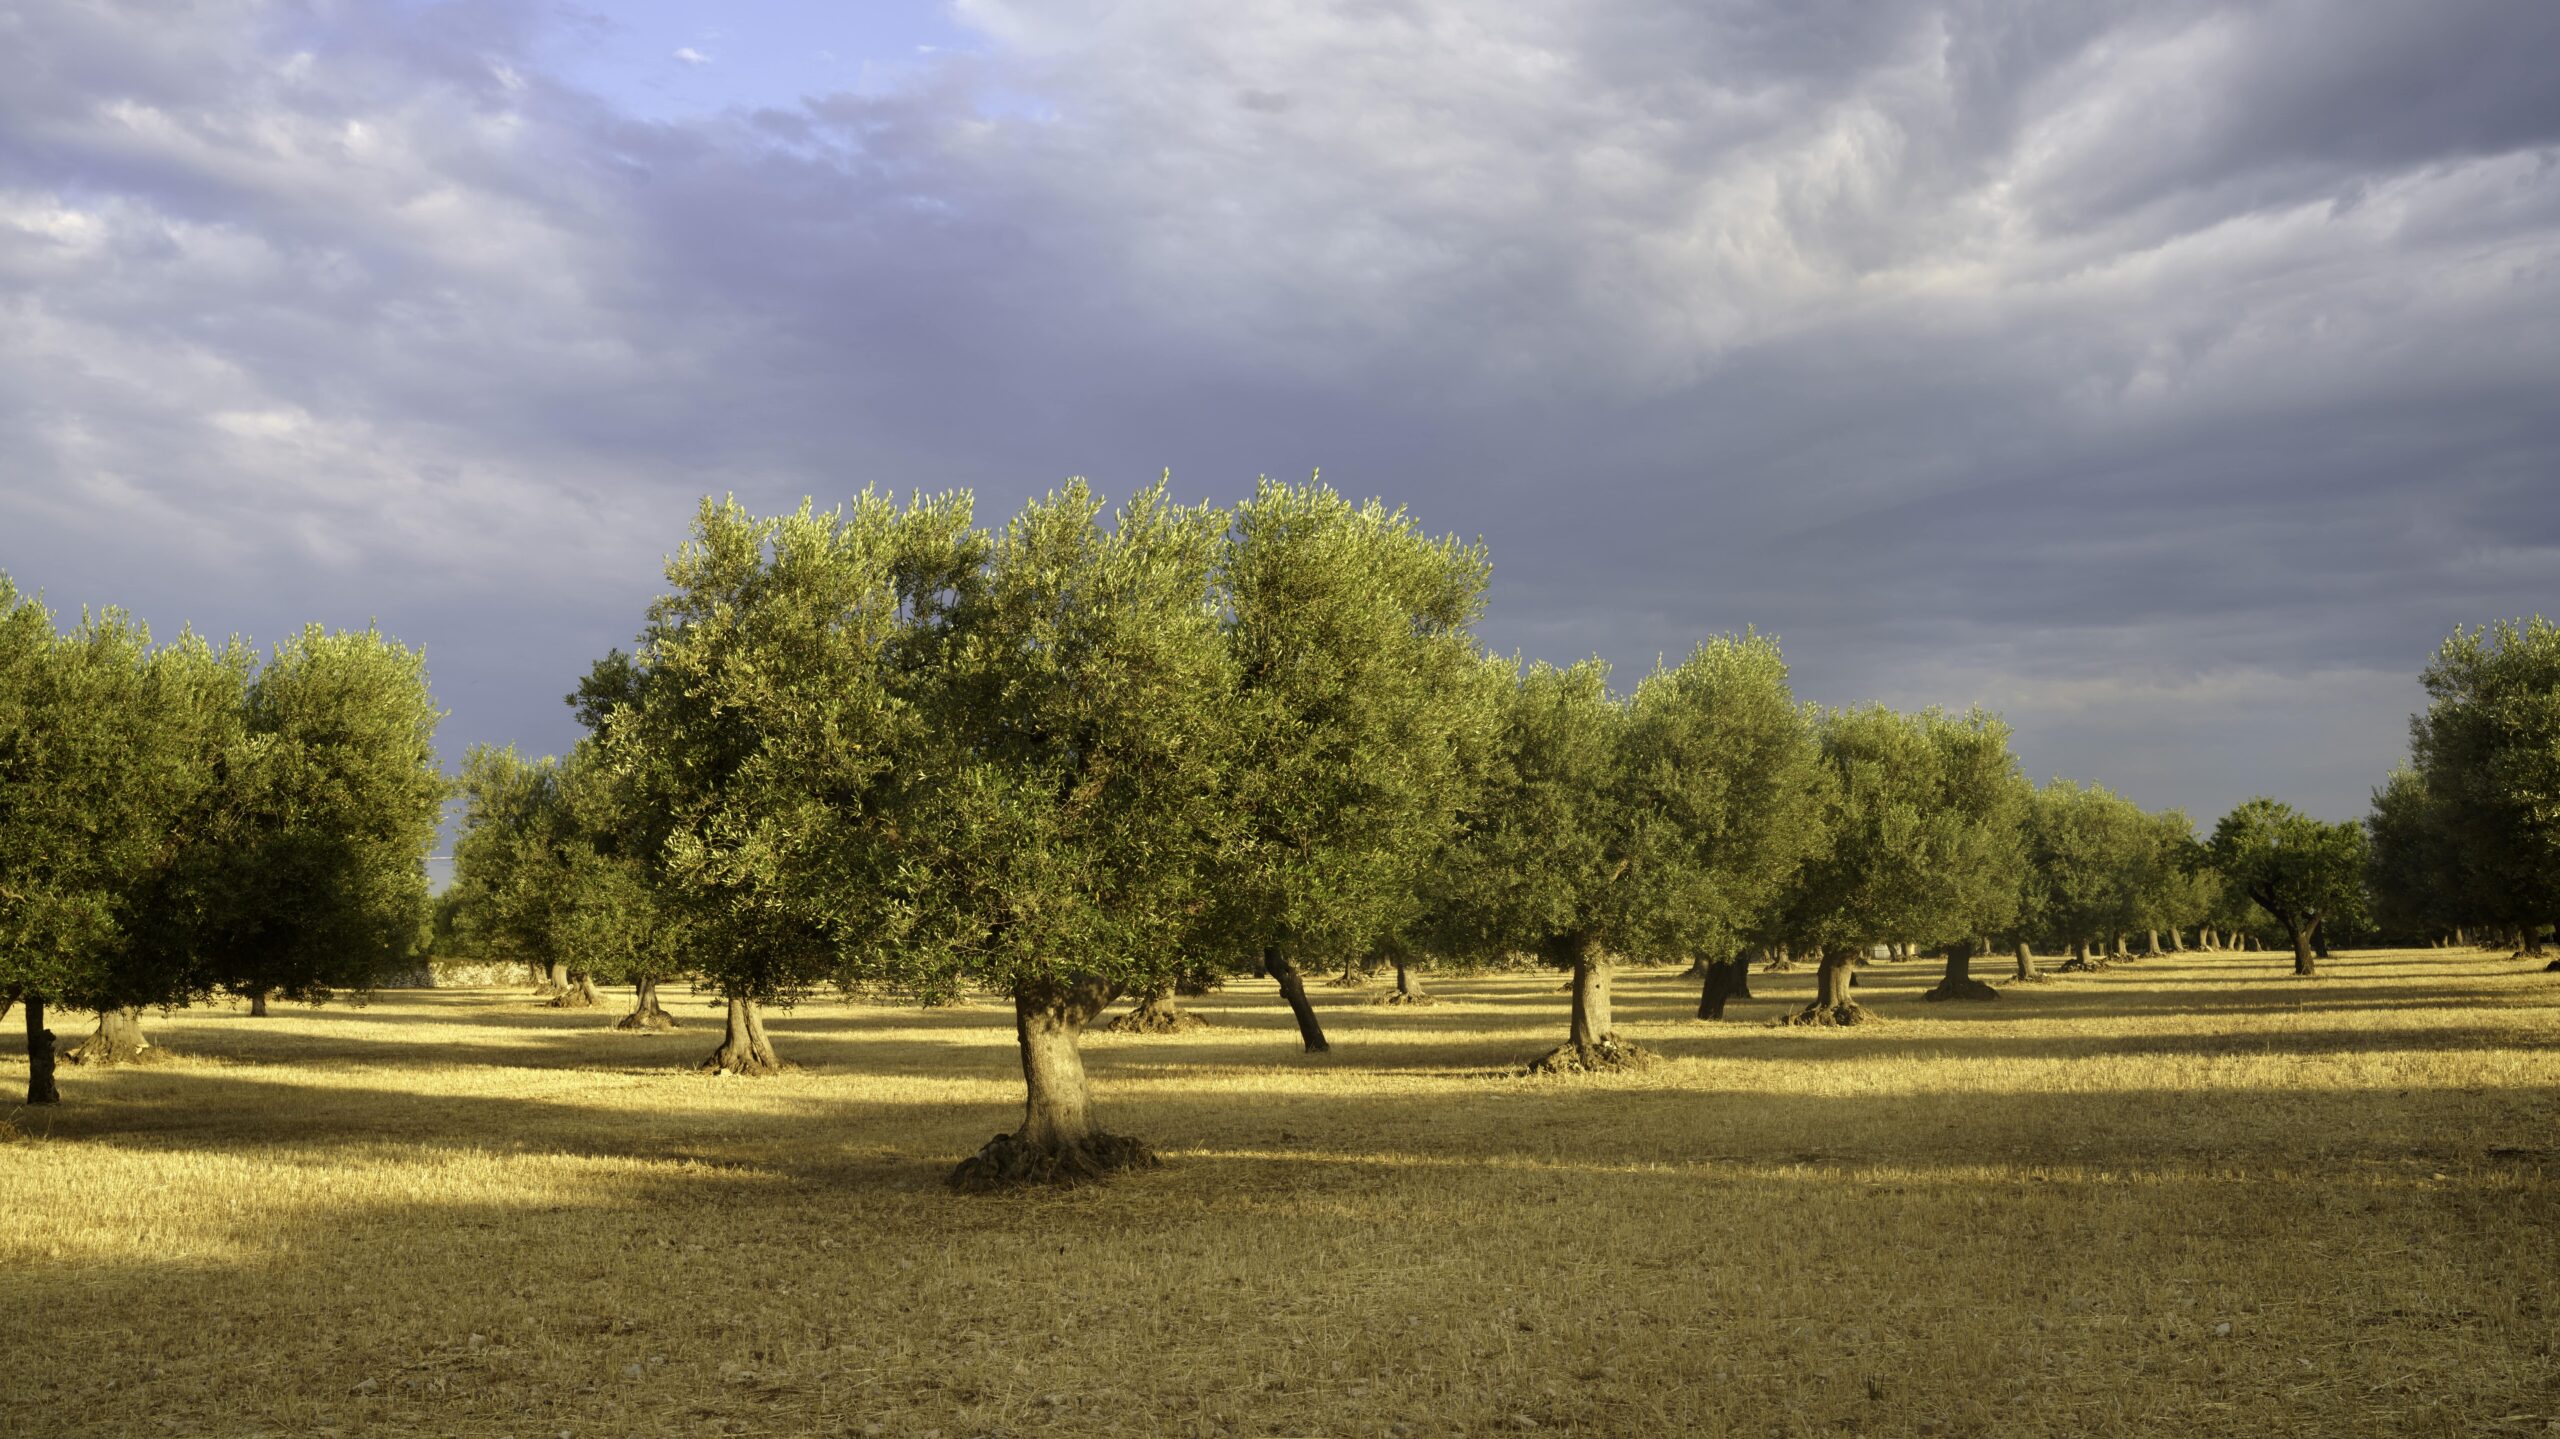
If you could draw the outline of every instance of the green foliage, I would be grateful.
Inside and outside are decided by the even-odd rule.
[[[441,715],[429,697],[422,654],[368,630],[332,632],[315,625],[276,647],[247,689],[241,751],[226,772],[218,853],[201,890],[204,922],[199,954],[205,980],[222,988],[315,998],[332,987],[362,987],[415,956],[429,906],[425,864],[449,789],[434,755],[433,735]]]
[[[2246,802],[2221,819],[2207,847],[2215,867],[2235,891],[2246,895],[2280,923],[2301,943],[2324,919],[2351,918],[2363,912],[2362,886],[2367,865],[2365,832],[2361,824],[2321,822],[2271,798],[2259,797]]]
[[[908,677],[940,640],[949,606],[975,560],[965,501],[947,498],[898,503],[867,491],[840,510],[756,519],[732,501],[702,503],[693,536],[666,567],[672,591],[655,602],[636,658],[609,657],[571,699],[600,731],[629,852],[645,859],[664,922],[683,926],[687,959],[734,997],[787,1002],[821,980],[900,963],[914,918],[907,885],[922,852],[904,826],[908,798],[931,767]]]
[[[1099,498],[1078,480],[1024,508],[994,540],[981,571],[951,571],[946,627],[906,673],[929,719],[919,771],[929,780],[906,791],[918,838],[902,846],[896,886],[904,945],[874,948],[869,967],[929,989],[963,976],[1020,994],[1081,988],[1145,992],[1182,974],[1185,947],[1216,899],[1220,851],[1237,824],[1224,795],[1235,750],[1235,669],[1211,586],[1227,518],[1216,509],[1171,504],[1161,482],[1133,496],[1106,527]]]
[[[155,656],[146,628],[117,610],[87,616],[69,633],[57,633],[44,607],[0,578],[0,987],[76,1007],[174,1002],[187,995],[193,981],[162,901],[213,776],[206,751],[219,748],[231,675],[206,646],[190,638]]]
[[[1480,612],[1487,567],[1482,548],[1425,536],[1408,517],[1373,500],[1356,506],[1323,485],[1286,486],[1267,480],[1234,512],[1215,573],[1229,615],[1226,636],[1236,687],[1227,802],[1235,822],[1228,845],[1216,947],[1246,955],[1269,943],[1335,960],[1361,955],[1416,926],[1423,869],[1447,837],[1467,787],[1466,756],[1483,751],[1498,714],[1467,628]]]
[[[2025,812],[2028,865],[2019,928],[2029,936],[2064,945],[2109,940],[2120,934],[2208,922],[2222,894],[2222,882],[2194,837],[2192,822],[2178,809],[2152,814],[2102,787],[2056,779],[2035,793]]]
[[[2412,720],[2412,758],[2424,803],[2405,801],[2394,820],[2427,825],[2433,836],[2420,851],[2399,843],[2394,864],[2425,863],[2441,891],[2458,896],[2473,917],[2528,926],[2560,913],[2560,627],[2538,617],[2472,629],[2455,629],[2422,675],[2430,707]]]
[[[1675,668],[1656,670],[1623,704],[1609,694],[1605,664],[1593,659],[1562,670],[1542,663],[1519,674],[1507,697],[1499,746],[1444,869],[1441,909],[1474,925],[1474,949],[1530,949],[1563,964],[1588,944],[1644,955],[1728,954],[1742,944],[1823,834],[1817,813],[1824,782],[1809,727],[1789,695],[1784,665],[1773,642],[1754,636],[1711,639]]]
[[[1826,846],[1806,863],[1790,899],[1785,928],[1795,941],[1831,950],[1894,939],[1929,944],[2005,930],[2015,922],[2026,868],[2025,812],[2030,791],[2017,773],[2005,724],[1978,711],[1954,718],[1936,710],[1905,714],[1876,707],[1832,712],[1820,724],[1821,753],[1832,780],[1824,798]]]

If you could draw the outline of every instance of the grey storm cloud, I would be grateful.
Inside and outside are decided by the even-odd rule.
[[[2560,542],[2560,303],[2560,8],[2525,4],[1520,4],[1419,0],[1321,5],[962,1],[951,14],[982,42],[908,67],[896,89],[792,96],[681,121],[643,119],[555,64],[604,22],[543,5],[209,4],[0,8],[0,565],[61,603],[122,602],[157,622],[273,636],[306,618],[384,626],[428,647],[452,741],[568,742],[560,695],[588,658],[630,637],[696,496],[733,490],[760,506],[883,487],[973,486],[990,515],[1074,472],[1119,492],[1169,466],[1184,490],[1219,497],[1311,469],[1490,543],[1497,566],[1488,640],[1559,660],[1596,651],[1631,668],[1723,628],[1777,632],[1810,697],[2000,708],[2032,773],[2080,774],[2204,816],[2262,790],[2344,817],[2394,759],[2426,651],[2453,623],[2546,609]]]

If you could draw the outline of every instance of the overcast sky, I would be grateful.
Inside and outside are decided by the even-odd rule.
[[[1559,661],[1597,652],[1632,673],[1706,633],[1752,626],[1779,636],[1807,698],[1997,708],[2031,776],[2081,776],[2205,820],[2261,791],[2346,819],[2402,751],[2419,667],[2453,624],[2560,608],[2560,5],[2521,0],[2227,4],[1401,0],[962,0],[952,4],[112,3],[0,0],[0,567],[62,609],[120,602],[155,624],[272,639],[306,619],[382,627],[427,649],[451,758],[481,740],[558,751],[576,732],[560,698],[590,658],[631,639],[699,494],[732,491],[759,508],[882,488],[971,486],[989,518],[1074,473],[1119,496],[1168,467],[1186,497],[1236,498],[1263,472],[1386,497],[1493,550],[1489,644]]]

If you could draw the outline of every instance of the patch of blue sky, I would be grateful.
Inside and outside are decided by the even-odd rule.
[[[983,38],[958,23],[940,0],[865,0],[861,3],[827,4],[801,0],[616,0],[612,4],[566,12],[574,18],[553,31],[541,59],[547,72],[637,118],[678,121],[726,111],[793,107],[805,99],[835,94],[886,94],[913,83],[945,57],[982,51]],[[1023,100],[994,97],[990,106],[1012,113]]]

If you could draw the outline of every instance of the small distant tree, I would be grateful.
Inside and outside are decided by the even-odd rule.
[[[484,955],[526,964],[541,978],[540,989],[556,1006],[575,1006],[595,1002],[558,943],[560,909],[567,901],[568,851],[575,838],[561,793],[557,760],[526,761],[511,747],[474,746],[466,755],[458,788],[466,806],[454,848],[453,925]]]
[[[553,948],[575,973],[633,987],[635,1008],[615,1026],[622,1030],[661,1031],[676,1027],[676,1019],[659,1003],[658,986],[684,972],[683,931],[675,912],[661,901],[644,858],[645,832],[616,777],[598,758],[594,740],[582,741],[558,769],[558,799],[569,841],[562,850],[566,870],[559,903],[551,910]]]
[[[2260,797],[2246,802],[2221,819],[2208,846],[2214,864],[2235,891],[2246,896],[2283,926],[2292,943],[2297,976],[2316,975],[2315,936],[2325,919],[2361,908],[2361,891],[2367,860],[2363,827],[2355,823],[2333,824],[2316,820],[2272,799]]]
[[[240,756],[227,767],[210,862],[197,871],[193,909],[199,930],[197,957],[207,984],[250,997],[253,1014],[263,1014],[270,994],[313,1003],[337,989],[364,989],[418,957],[430,907],[425,867],[449,789],[432,745],[440,714],[429,693],[422,654],[374,631],[331,631],[315,625],[277,646],[247,688]]]
[[[2093,964],[2089,948],[2093,938],[2102,944],[2136,924],[2142,914],[2143,886],[2155,845],[2155,833],[2140,808],[2098,786],[2057,778],[2038,791],[2026,811],[2027,871],[2022,907],[2029,932],[2070,950],[2075,967]]]
[[[1537,664],[1521,675],[1509,698],[1498,758],[1449,858],[1453,913],[1473,915],[1481,930],[1475,948],[1526,950],[1571,973],[1573,998],[1567,1042],[1532,1065],[1546,1071],[1602,1069],[1644,1062],[1646,1054],[1613,1031],[1611,953],[1708,954],[1732,960],[1821,832],[1815,818],[1819,773],[1808,725],[1789,694],[1783,662],[1770,640],[1749,636],[1711,639],[1675,668],[1658,670],[1623,704],[1608,693],[1606,665],[1593,659],[1564,670]]]
[[[1441,846],[1465,797],[1462,757],[1470,735],[1491,730],[1495,712],[1486,689],[1470,682],[1479,662],[1469,627],[1481,611],[1487,565],[1482,547],[1425,535],[1401,510],[1350,502],[1320,483],[1292,487],[1267,480],[1233,514],[1217,563],[1235,679],[1235,750],[1227,789],[1234,822],[1213,947],[1251,954],[1289,1002],[1308,1053],[1330,1048],[1300,976],[1297,957],[1312,953],[1328,964],[1365,959],[1416,924],[1421,865]]]
[[[1877,708],[1831,712],[1821,725],[1822,756],[1834,782],[1827,799],[1826,845],[1805,863],[1791,897],[1787,930],[1820,951],[1816,999],[1794,1022],[1849,1025],[1870,1017],[1848,994],[1848,979],[1857,955],[1888,935],[1926,944],[1962,942],[2013,922],[2026,855],[2021,814],[2027,790],[2017,775],[2005,724],[1979,711],[1956,717],[1933,710],[1911,715]]]
[[[2481,896],[2477,879],[2467,868],[2447,817],[2418,771],[2402,767],[2373,792],[2373,809],[2366,822],[2370,859],[2368,882],[2378,924],[2386,934],[2421,942],[2459,935],[2467,924],[2495,908]]]

